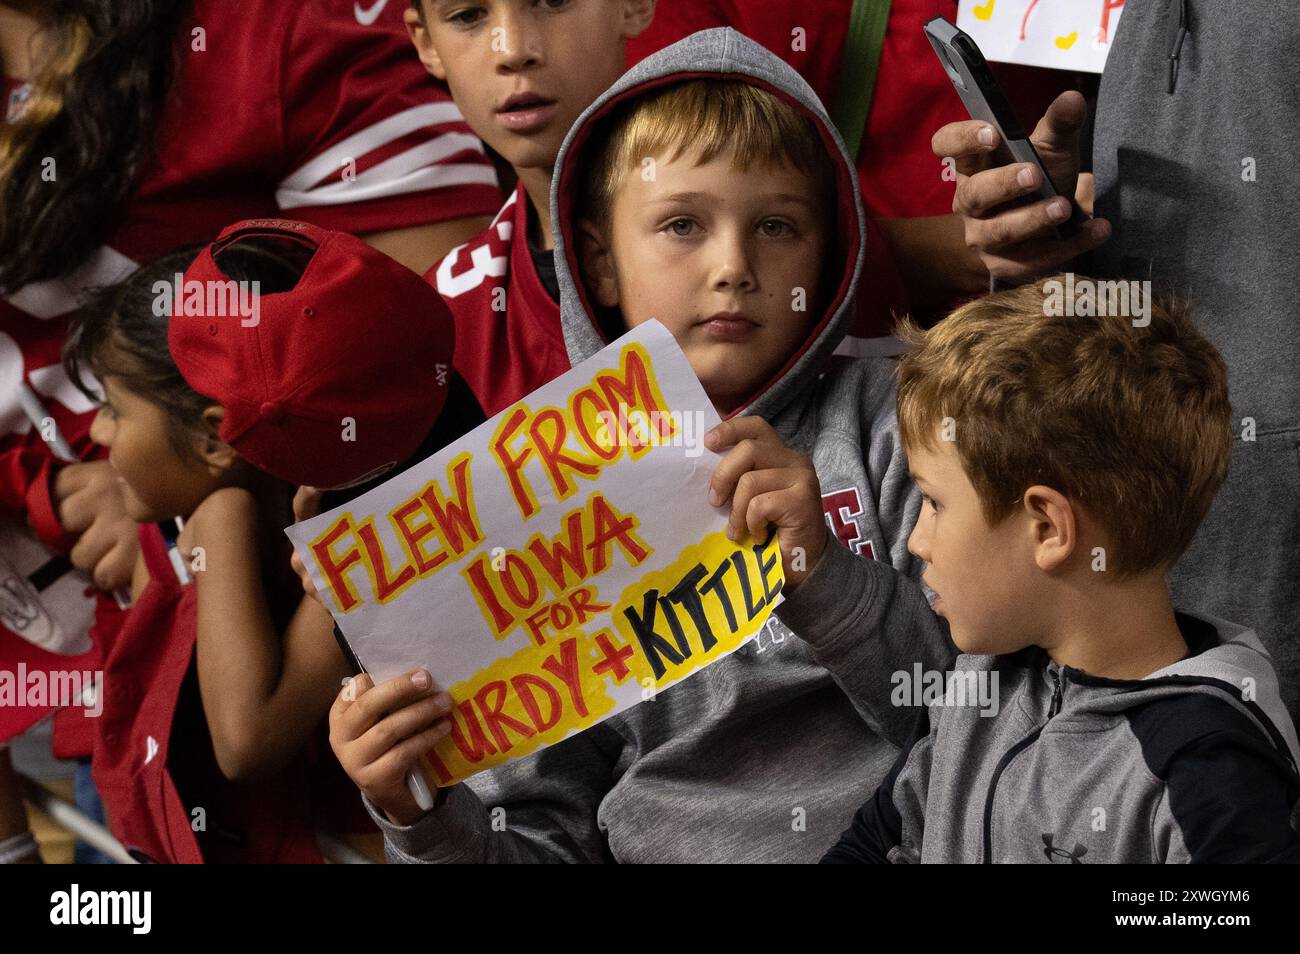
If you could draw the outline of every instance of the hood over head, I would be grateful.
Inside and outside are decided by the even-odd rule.
[[[854,164],[818,97],[797,72],[765,48],[732,29],[718,28],[698,32],[641,61],[603,94],[577,119],[559,151],[551,192],[551,210],[555,242],[555,261],[564,336],[570,360],[576,365],[609,344],[580,275],[576,244],[575,209],[583,192],[581,184],[589,159],[593,133],[600,133],[601,122],[627,100],[667,86],[699,79],[740,80],[771,92],[812,119],[838,175],[835,191],[838,218],[830,246],[835,256],[826,258],[823,268],[838,268],[838,281],[824,284],[836,290],[803,344],[768,381],[744,402],[736,414],[758,414],[769,419],[810,391],[854,319],[854,292],[863,263],[864,215]]]

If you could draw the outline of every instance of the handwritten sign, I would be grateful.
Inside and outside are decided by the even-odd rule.
[[[720,420],[671,334],[657,322],[648,322],[437,454],[343,507],[286,530],[360,661],[378,682],[419,666],[428,670],[453,698],[453,730],[428,757],[438,784],[450,784],[563,739],[646,699],[735,650],[758,632],[780,599],[783,578],[776,540],[733,542],[726,537],[726,510],[708,506],[708,483],[719,457],[703,447],[703,434]]]
[[[1102,72],[1126,0],[960,0],[957,25],[974,39],[988,60],[1082,72]]]

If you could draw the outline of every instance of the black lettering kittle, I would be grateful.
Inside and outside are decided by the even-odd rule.
[[[662,613],[668,623],[683,659],[688,658],[691,654],[690,646],[676,611],[667,598],[659,595],[658,602]]]
[[[734,635],[771,605],[781,591],[782,583],[770,577],[778,566],[779,551],[773,546],[773,533],[765,542],[751,547],[758,577],[756,586],[745,552],[732,552],[711,571],[702,563],[695,563],[666,594],[654,588],[642,595],[642,611],[630,607],[623,610],[634,635],[657,680],[665,677],[669,665],[678,666],[693,657],[696,647],[706,655],[721,641],[706,611],[704,600],[706,596],[717,600],[730,635]],[[684,624],[688,619],[695,632],[695,637],[688,637]]]
[[[753,621],[767,604],[769,599],[765,596],[755,603],[749,577],[748,569],[742,553],[736,552],[731,555],[731,561],[735,569],[740,586],[747,619]],[[756,555],[761,561],[761,554],[756,551]]]
[[[645,656],[649,662],[657,679],[662,678],[667,672],[661,657],[665,657],[675,665],[679,665],[689,654],[689,650],[685,643],[684,634],[679,634],[683,651],[681,655],[661,636],[654,629],[659,601],[658,590],[652,589],[643,596],[643,611],[639,616],[633,607],[625,608],[624,613],[629,622]]]
[[[764,560],[764,551],[772,542],[776,534],[775,528],[773,528],[767,540],[752,547],[758,567],[760,580],[763,587],[765,603],[771,603],[783,589],[783,581],[779,581],[776,586],[772,587],[768,574],[778,565],[779,551],[773,547],[768,560]]]
[[[668,594],[669,599],[685,609],[701,638],[702,646],[706,652],[714,646],[717,641],[713,634],[711,626],[706,615],[698,587],[699,583],[708,576],[708,571],[703,564],[696,564]]]
[[[729,596],[723,583],[723,578],[731,566],[731,562],[723,562],[714,572],[700,590],[701,594],[712,593],[717,597],[722,607],[730,631],[734,633],[738,630],[738,626],[734,610]]]

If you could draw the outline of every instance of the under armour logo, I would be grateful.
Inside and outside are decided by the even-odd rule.
[[[1080,858],[1087,853],[1087,848],[1079,842],[1075,842],[1073,849],[1069,850],[1053,846],[1054,835],[1049,833],[1042,833],[1042,838],[1044,845],[1044,856],[1054,864],[1057,858],[1068,859],[1070,864],[1081,864]]]

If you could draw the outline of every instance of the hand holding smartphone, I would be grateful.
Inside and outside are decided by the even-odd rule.
[[[1054,198],[1059,194],[1042,162],[1007,98],[994,77],[979,47],[969,35],[941,17],[935,17],[923,25],[927,37],[972,119],[986,122],[999,132],[1001,143],[993,154],[993,164],[1033,163],[1041,170],[1040,184],[1036,192],[1016,200],[1013,204],[1023,205]],[[1071,197],[1066,197],[1071,201],[1072,215],[1056,227],[1057,236],[1063,239],[1073,238],[1085,216]]]

